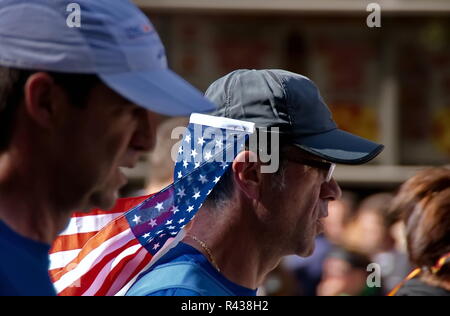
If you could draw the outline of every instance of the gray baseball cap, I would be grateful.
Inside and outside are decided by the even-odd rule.
[[[354,165],[366,163],[374,158],[383,150],[384,146],[339,129],[333,119],[330,111],[320,94],[319,90],[311,80],[304,76],[283,70],[237,70],[219,79],[208,88],[206,96],[218,106],[213,115],[246,121],[254,122],[257,128],[265,128],[278,127],[281,134],[288,138],[290,143],[329,162]]]
[[[164,46],[151,22],[130,0],[0,0],[0,65],[14,68],[58,72],[96,74],[112,90],[138,105],[158,113],[173,116],[186,116],[193,112],[205,113],[214,110],[215,106],[205,98],[203,94],[173,72],[168,68]],[[69,26],[71,5],[79,5],[80,27]]]

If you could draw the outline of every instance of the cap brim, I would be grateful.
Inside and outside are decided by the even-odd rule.
[[[202,113],[206,113],[215,110],[216,106],[202,95],[203,94],[169,69],[164,69],[151,71],[141,72],[134,72],[115,74],[101,74],[99,75],[103,82],[116,92],[134,103],[147,109],[164,115],[173,116],[187,116],[193,112]]]
[[[356,165],[365,163],[375,158],[384,148],[384,146],[336,128],[332,130],[324,133],[309,136],[295,137],[295,145],[308,152],[334,163]]]

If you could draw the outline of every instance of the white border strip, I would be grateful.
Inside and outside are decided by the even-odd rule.
[[[255,123],[227,118],[208,115],[193,113],[190,117],[190,123],[195,124],[199,124],[213,127],[217,128],[221,128],[236,131],[245,132],[253,134],[255,130]]]

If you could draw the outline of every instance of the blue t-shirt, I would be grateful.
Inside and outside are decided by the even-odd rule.
[[[49,262],[49,254],[50,246],[45,244],[34,241],[21,236],[12,230],[0,220],[0,296],[55,296],[56,294],[48,274]]]
[[[205,256],[196,249],[184,243],[180,243],[172,249],[159,260],[148,270],[143,273],[126,294],[132,296],[136,295],[143,296],[256,296],[256,290],[246,288],[234,283],[227,279],[212,266]]]

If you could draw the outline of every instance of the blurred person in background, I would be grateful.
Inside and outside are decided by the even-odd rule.
[[[139,196],[150,195],[158,192],[169,185],[173,182],[174,162],[172,158],[171,152],[174,147],[181,140],[177,139],[172,139],[172,131],[178,127],[185,128],[188,124],[189,120],[185,117],[181,117],[169,118],[165,117],[159,125],[156,131],[156,141],[155,146],[151,153],[148,154],[146,164],[148,171],[144,188],[140,187],[136,190],[130,190],[130,193],[126,195],[131,197]]]
[[[395,246],[401,242],[395,240],[391,229],[393,224],[390,220],[388,209],[392,200],[393,195],[389,193],[379,193],[370,196],[361,201],[354,219],[349,225],[348,229],[345,233],[345,246],[366,255],[371,261],[380,265],[383,279],[382,286],[386,293],[402,280],[405,274],[410,270],[410,266],[408,258],[405,252]]]
[[[318,287],[318,296],[378,296],[382,294],[380,288],[374,287],[369,287],[367,284],[367,278],[368,276],[367,267],[370,263],[370,259],[363,254],[348,250],[337,246],[329,255],[324,262],[323,270],[323,277]]]
[[[158,192],[173,182],[174,161],[171,157],[176,157],[176,153],[172,156],[172,148],[178,149],[178,146],[174,146],[181,140],[177,138],[172,140],[172,132],[177,128],[185,128],[189,122],[188,118],[182,117],[178,117],[176,118],[169,118],[160,124],[156,133],[156,144],[154,149],[148,156],[148,165],[149,171],[145,191],[143,195],[152,194]]]
[[[329,242],[335,245],[342,245],[344,236],[348,225],[353,219],[356,213],[356,197],[353,193],[348,191],[344,191],[341,199],[333,201],[329,204],[329,216],[324,219],[324,235]]]
[[[403,184],[393,202],[390,211],[405,222],[407,246],[410,261],[418,268],[412,272],[402,284],[393,291],[390,295],[405,296],[450,296],[450,168],[435,168],[423,170]]]

